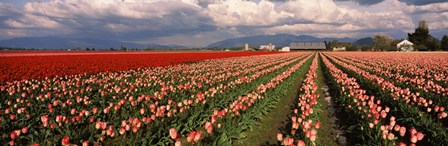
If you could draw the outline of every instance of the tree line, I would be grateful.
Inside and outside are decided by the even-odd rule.
[[[443,36],[441,41],[434,37],[429,34],[429,28],[417,27],[413,33],[408,33],[408,40],[414,44],[414,47],[413,45],[415,51],[438,51],[442,50],[444,51],[448,51],[448,36],[446,35]],[[393,39],[389,36],[385,34],[379,34],[375,36],[374,37],[374,50],[383,51],[396,51],[393,49],[397,49],[399,48],[394,48],[392,44],[393,43]]]

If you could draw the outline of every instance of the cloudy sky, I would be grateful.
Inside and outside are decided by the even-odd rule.
[[[253,1],[227,0],[27,0],[0,0],[0,40],[20,37],[53,36],[118,40],[137,43],[177,44],[193,47],[204,46],[225,39],[246,36],[283,33],[297,35],[311,35],[319,37],[345,37],[358,38],[370,36],[380,33],[385,33],[395,38],[406,38],[408,32],[413,32],[420,19],[426,20],[430,29],[431,34],[439,38],[443,35],[448,33],[448,0],[290,0]]]

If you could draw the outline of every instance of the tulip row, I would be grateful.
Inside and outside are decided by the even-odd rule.
[[[394,74],[397,73],[407,76],[411,77],[424,78],[428,80],[432,80],[435,84],[439,84],[445,87],[448,87],[448,66],[446,65],[448,54],[444,53],[378,53],[375,55],[358,53],[354,53],[355,55],[342,54],[338,54],[338,56],[342,56],[347,58],[360,60],[376,64],[382,67],[387,67],[387,69]]]
[[[317,77],[318,59],[318,54],[316,53],[312,62],[312,63],[300,88],[300,92],[297,103],[294,108],[294,112],[292,114],[290,119],[291,129],[291,133],[285,133],[285,138],[282,133],[277,133],[277,140],[281,142],[282,145],[293,145],[295,142],[298,146],[311,145],[316,145],[317,131],[320,127],[320,122],[315,121],[314,112],[313,106],[317,104],[317,98],[319,98],[319,94],[316,93],[318,87],[315,81]]]
[[[407,104],[408,103],[412,103],[417,105],[420,109],[421,110],[430,114],[435,114],[438,119],[444,119],[447,117],[447,113],[444,108],[447,104],[447,100],[442,98],[424,97],[419,97],[420,93],[416,92],[412,93],[409,88],[403,89],[402,88],[395,85],[396,84],[400,82],[399,80],[393,80],[397,82],[395,82],[389,81],[381,77],[374,74],[369,74],[371,73],[366,70],[371,70],[372,68],[358,64],[349,63],[346,63],[350,61],[345,60],[341,58],[337,58],[337,62],[341,61],[340,63],[347,64],[352,69],[367,77],[368,77],[369,80],[373,81],[377,84],[383,86],[383,90],[390,91],[393,97],[398,97],[394,100],[398,100],[399,97],[403,97]],[[361,66],[368,69],[363,69],[356,66]],[[434,102],[431,99],[437,100],[439,102]],[[337,57],[332,56],[335,58]]]
[[[427,80],[421,76],[415,76],[411,77],[405,76],[399,73],[391,73],[392,68],[388,66],[381,66],[374,63],[359,60],[351,58],[337,58],[342,61],[356,66],[368,71],[371,73],[377,74],[389,81],[394,81],[395,85],[399,86],[403,88],[410,88],[410,90],[416,92],[415,94],[420,95],[425,97],[428,102],[433,102],[435,103],[430,105],[433,105],[424,109],[430,112],[433,108],[435,112],[439,112],[439,107],[448,107],[448,102],[445,98],[448,94],[448,88],[444,88],[441,86],[435,83],[431,80]]]
[[[226,88],[222,85],[211,87],[198,88],[193,92],[184,93],[187,98],[182,99],[180,95],[161,97],[142,94],[146,89],[153,90],[159,88],[161,83],[166,81],[156,78],[174,76],[173,70],[182,71],[176,68],[188,68],[188,65],[178,65],[174,67],[142,69],[132,71],[113,73],[104,73],[97,75],[79,75],[63,78],[58,78],[35,82],[27,81],[15,82],[2,87],[2,94],[9,99],[1,103],[6,108],[2,110],[2,123],[1,129],[7,131],[17,131],[17,129],[30,128],[32,135],[18,138],[19,143],[24,142],[28,143],[37,142],[41,139],[50,138],[45,141],[52,142],[59,141],[60,134],[70,135],[70,137],[75,143],[101,141],[108,137],[115,137],[132,132],[138,135],[145,135],[141,129],[161,127],[168,124],[164,122],[178,113],[183,113],[187,115],[187,109],[194,108],[198,103],[203,104],[211,102],[200,97],[211,88],[216,95],[226,93]],[[214,83],[210,81],[206,83],[210,85],[222,84],[236,88],[240,84],[249,84],[253,81],[288,64],[297,61],[298,57],[302,56],[306,53],[297,53],[293,54],[286,54],[228,59],[223,59],[230,63],[223,61],[207,61],[191,64],[190,68],[207,66],[202,64],[213,65],[227,72],[232,71],[230,67],[224,67],[220,65],[233,65],[235,60],[240,61],[238,69],[242,69],[243,76],[250,76],[246,79],[235,76],[233,83],[227,81]],[[73,129],[85,129],[83,133],[76,134],[69,132]],[[177,76],[184,79],[192,75],[180,72]],[[43,131],[48,135],[42,135],[34,131]],[[251,62],[248,66],[240,62]],[[219,76],[219,72],[215,74],[209,73],[215,76]],[[163,76],[164,73],[170,74],[169,76]],[[137,82],[144,81],[152,80],[152,82]],[[197,74],[206,72],[200,70]],[[26,141],[27,137],[33,138]],[[11,95],[11,91],[17,92]],[[3,137],[2,141],[8,139]],[[233,79],[229,77],[224,79]],[[41,120],[33,120],[37,118]],[[157,70],[163,73],[158,73]]]
[[[366,90],[370,94],[375,95],[377,99],[382,100],[385,106],[391,107],[390,112],[404,125],[411,127],[415,127],[427,134],[424,139],[422,143],[434,145],[439,145],[447,142],[447,130],[437,121],[433,121],[429,116],[422,112],[418,111],[414,105],[406,102],[410,97],[407,91],[406,92],[402,92],[401,88],[398,88],[392,83],[358,68],[340,61],[332,57],[329,57],[333,62],[343,70],[358,80]]]
[[[254,91],[249,92],[245,95],[241,96],[232,101],[226,106],[220,110],[215,108],[212,109],[213,113],[208,116],[210,117],[204,124],[204,128],[207,134],[202,137],[202,131],[198,130],[193,130],[189,132],[186,136],[186,142],[191,143],[197,143],[200,138],[207,139],[206,143],[213,143],[220,144],[232,141],[231,137],[231,133],[236,131],[230,129],[238,128],[238,131],[242,131],[247,130],[243,128],[231,126],[236,119],[246,118],[244,114],[249,114],[246,112],[260,111],[254,109],[262,101],[269,100],[265,98],[277,98],[275,97],[266,97],[268,91],[277,87],[282,84],[284,80],[290,76],[300,68],[302,67],[304,63],[308,61],[311,56],[308,56],[279,74],[266,83],[263,83],[257,86]],[[176,133],[175,135],[170,137],[177,142],[174,143],[181,143],[179,137],[183,137]],[[219,136],[221,138],[223,134],[228,136],[229,139],[223,138],[215,139]],[[177,131],[174,127],[171,131]],[[214,129],[220,130],[215,132]],[[244,120],[242,121],[248,122],[248,120]],[[267,108],[265,107],[259,107],[260,108]],[[249,120],[255,120],[254,118]],[[221,127],[225,127],[222,130]],[[239,136],[239,132],[237,132]],[[241,123],[237,124],[240,125]]]
[[[248,77],[246,81],[252,81],[258,79],[258,78],[263,76],[263,77],[268,75],[265,74],[270,74],[275,71],[279,73],[274,73],[276,74],[280,74],[282,73],[277,71],[286,66],[290,66],[292,64],[297,64],[293,62],[295,62],[298,60],[302,60],[304,59],[300,57],[290,61],[288,61],[275,66],[273,68],[267,69],[262,70],[253,75]],[[206,109],[201,109],[199,113],[202,117],[209,116],[211,120],[211,122],[217,124],[214,122],[228,114],[229,108],[226,108],[221,110],[217,110],[216,107],[211,106]],[[232,98],[226,97],[221,100],[225,100],[226,101],[221,101],[215,104],[216,103],[207,103],[209,104],[222,106],[223,105],[230,104],[233,100],[233,96],[240,98],[243,97],[239,94],[234,94],[236,95],[227,95],[232,97]],[[197,118],[196,116],[190,116],[188,120],[184,120],[187,121],[193,121],[196,123],[205,123],[205,125],[208,125],[206,129],[210,129],[210,121],[206,122],[197,122],[205,120],[201,118]],[[194,143],[198,141],[191,141],[191,137],[195,134],[198,134],[199,131],[192,131],[188,133],[187,134],[187,142],[192,142]],[[224,86],[224,88],[220,88],[219,87],[218,92],[223,92],[222,89],[227,89],[227,85]],[[235,82],[235,86],[236,85],[244,83],[247,83],[244,81],[242,82]],[[242,94],[246,94],[251,95],[246,92],[237,91]],[[202,125],[196,125],[194,126],[189,127],[197,127]],[[182,130],[178,128],[176,130],[186,131],[184,129]],[[181,133],[186,133],[184,132],[180,132],[179,135],[184,135]],[[214,111],[211,113],[206,111],[209,111],[207,110]],[[220,122],[218,127],[222,127]],[[180,139],[178,139],[177,138],[178,144]],[[237,100],[239,99],[234,99]]]
[[[407,137],[406,127],[398,124],[394,115],[390,113],[390,108],[382,104],[382,101],[366,94],[366,90],[361,89],[361,86],[357,83],[355,78],[351,78],[345,73],[330,62],[324,55],[322,59],[327,76],[331,79],[331,87],[338,91],[339,97],[336,101],[348,116],[349,114],[351,119],[347,119],[347,123],[351,125],[351,135],[360,139],[357,141],[365,145],[396,145],[394,144],[405,145],[406,137]],[[409,137],[410,145],[415,145],[416,143],[424,138],[424,134],[418,132],[414,127],[409,132]],[[399,135],[399,137],[394,135]]]
[[[163,66],[174,65],[186,62],[192,62],[206,60],[232,57],[247,56],[267,54],[273,54],[273,52],[94,52],[96,53],[88,52],[78,53],[72,52],[68,53],[60,52],[1,52],[0,57],[0,85],[7,81],[28,80],[37,80],[61,76],[82,74],[86,73],[91,74],[95,74],[103,72],[115,72],[119,71],[143,68]]]

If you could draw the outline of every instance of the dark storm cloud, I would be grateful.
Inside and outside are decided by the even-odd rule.
[[[174,12],[173,12],[160,18],[155,18],[139,20],[136,20],[132,18],[126,18],[122,17],[110,16],[100,20],[96,19],[87,20],[85,19],[78,19],[79,23],[84,24],[79,28],[77,28],[76,35],[83,37],[107,37],[113,39],[128,40],[132,40],[142,38],[154,38],[174,35],[179,34],[195,34],[195,33],[212,31],[216,29],[216,26],[214,26],[212,20],[208,17],[198,15],[193,10],[184,9]],[[124,28],[109,28],[110,24],[120,25]]]
[[[404,2],[409,5],[414,5],[418,6],[431,4],[435,3],[448,2],[448,0],[399,0],[397,1]],[[385,0],[333,0],[336,1],[352,1],[357,3],[361,5],[367,6],[377,4],[382,2]]]
[[[174,44],[179,43],[194,46],[206,45],[215,41],[235,37],[270,34],[279,34],[283,33],[297,35],[305,34],[323,37],[359,37],[371,36],[381,32],[400,37],[413,29],[420,18],[425,18],[432,28],[439,33],[446,33],[446,27],[442,25],[448,23],[446,11],[448,7],[447,3],[434,3],[441,1],[433,0],[429,1],[403,0],[401,3],[397,0],[321,0],[309,1],[295,0],[249,1],[243,0],[239,1],[203,0],[154,1],[138,0],[129,1],[99,0],[94,1],[86,0],[49,0],[40,2],[29,2],[21,7],[16,5],[0,3],[0,33],[6,35],[1,35],[0,39],[7,39],[19,37],[47,36],[102,39],[116,40],[134,42],[159,42],[167,44]],[[335,1],[352,1],[348,2],[335,3]]]
[[[385,0],[333,0],[336,1],[352,1],[358,3],[358,4],[366,6],[371,5],[377,4],[382,2]]]
[[[401,2],[405,2],[407,4],[412,5],[416,5],[418,6],[431,4],[435,3],[448,2],[448,0],[398,0]]]

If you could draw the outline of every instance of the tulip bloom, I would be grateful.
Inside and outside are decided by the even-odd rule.
[[[66,146],[64,145],[69,145],[69,140],[70,140],[68,136],[64,136],[62,139],[61,144],[62,142],[62,145]]]
[[[212,133],[213,129],[213,124],[210,122],[206,122],[205,124],[205,128],[208,134],[209,132],[209,134]]]
[[[283,139],[283,135],[280,133],[277,134],[277,139],[278,141],[282,141]]]
[[[178,133],[176,129],[172,128],[169,130],[169,134],[170,136],[173,140],[177,140],[179,137],[178,138]]]

